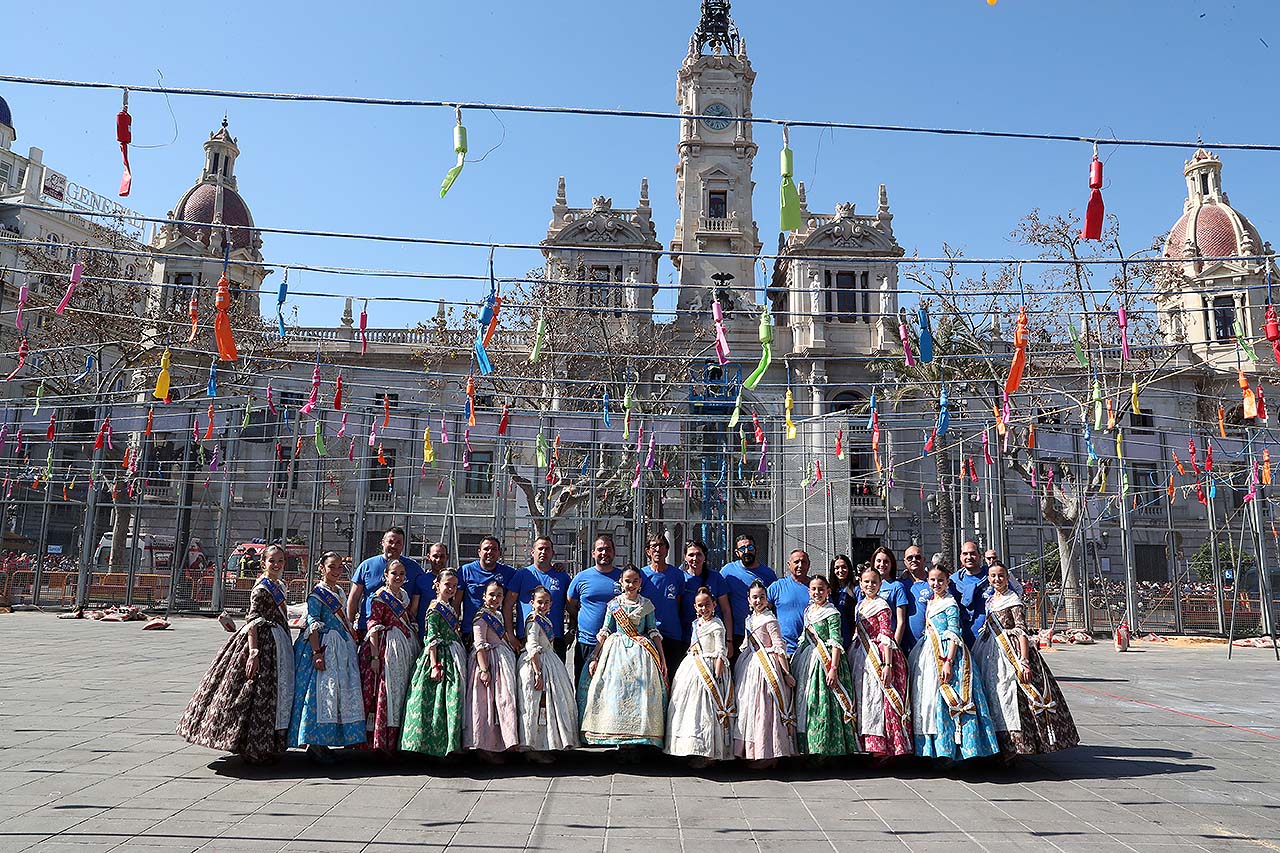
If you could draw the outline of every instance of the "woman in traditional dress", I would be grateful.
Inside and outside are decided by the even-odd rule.
[[[530,750],[529,759],[539,763],[550,762],[549,752],[572,749],[578,746],[578,712],[573,684],[565,664],[555,653],[552,639],[554,628],[550,618],[552,599],[546,587],[537,586],[531,593],[532,611],[526,620],[526,641],[518,662],[520,746]]]
[[[671,755],[691,757],[690,765],[700,769],[713,761],[733,759],[733,723],[736,713],[733,678],[729,664],[725,625],[715,614],[715,599],[710,590],[705,587],[698,591],[694,601],[696,617],[692,625],[692,642],[673,679],[667,716],[665,752]]]
[[[469,657],[463,739],[465,748],[479,751],[483,759],[493,762],[498,754],[519,746],[517,663],[515,653],[509,645],[500,610],[505,592],[501,582],[493,580],[484,587],[482,606],[472,621],[472,647]]]
[[[853,695],[850,671],[843,649],[840,614],[829,600],[830,586],[824,575],[810,575],[809,586],[810,603],[803,615],[803,628],[791,667],[797,678],[795,706],[798,745],[800,753],[819,756],[850,755],[858,751],[856,728],[856,707]]]
[[[991,712],[1002,757],[1010,762],[1018,755],[1044,753],[1078,746],[1079,736],[1070,711],[1060,688],[1035,644],[1029,639],[1024,606],[1019,596],[1010,590],[1008,570],[998,562],[989,567],[988,578],[993,594],[987,603],[987,617],[980,632],[974,652],[978,670],[991,700]]]
[[[620,577],[621,593],[609,602],[594,655],[586,670],[589,679],[581,728],[584,741],[589,744],[633,746],[640,745],[662,746],[665,732],[666,667],[652,603],[640,595],[643,576],[637,568],[627,567]]]
[[[734,751],[736,756],[750,760],[756,768],[765,769],[776,764],[777,759],[795,754],[794,679],[790,672],[785,643],[776,617],[769,606],[766,585],[756,580],[749,588],[748,599],[750,610],[745,622],[745,638],[735,669],[735,682],[739,713],[735,720]]]
[[[287,749],[294,688],[293,651],[290,640],[284,588],[280,580],[287,562],[284,547],[272,544],[264,550],[265,571],[251,591],[248,614],[242,627],[230,637],[209,668],[192,697],[177,728],[178,734],[194,744],[238,754],[251,763],[263,763],[278,759]]]
[[[404,728],[401,734],[400,749],[444,757],[463,749],[465,690],[464,650],[461,643],[460,620],[451,602],[455,601],[459,580],[456,570],[444,569],[435,581],[437,597],[429,606],[425,620],[425,652],[419,657],[406,703]]]
[[[366,736],[366,719],[357,646],[344,611],[345,594],[338,584],[345,572],[342,555],[329,551],[321,559],[322,579],[307,598],[304,630],[295,644],[294,655],[295,683],[292,721],[289,731],[289,745],[294,748],[305,744],[309,755],[324,764],[334,761],[329,747],[363,744]]]
[[[908,675],[906,660],[894,639],[891,607],[879,593],[883,576],[876,568],[866,567],[859,578],[862,597],[856,608],[855,638],[849,651],[855,697],[858,701],[861,748],[882,763],[895,756],[909,754],[913,748],[907,687]]]
[[[368,746],[385,754],[395,753],[398,746],[405,715],[405,706],[410,680],[421,649],[410,611],[410,592],[405,588],[406,568],[399,560],[392,560],[385,569],[385,585],[372,595],[365,640],[360,650],[359,661],[363,691]]]
[[[935,566],[929,570],[928,580],[932,595],[927,605],[925,633],[912,651],[909,661],[911,672],[911,699],[916,755],[956,760],[992,755],[999,751],[983,683],[975,672],[971,656],[961,637],[959,605],[949,593],[949,577],[943,568]]]

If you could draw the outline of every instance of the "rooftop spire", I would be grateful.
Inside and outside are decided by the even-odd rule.
[[[709,48],[714,53],[739,54],[741,38],[738,30],[731,17],[729,0],[701,0],[701,18],[690,42],[690,54],[701,54],[703,47]]]

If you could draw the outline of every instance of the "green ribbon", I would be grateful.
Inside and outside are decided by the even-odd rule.
[[[461,120],[461,111],[457,109],[456,114],[457,122],[453,132],[454,150],[457,157],[456,165],[449,169],[441,185],[440,197],[444,198],[462,170],[465,162],[465,158],[468,151],[467,140],[467,131]]]
[[[788,131],[784,125],[783,132],[783,146],[780,157],[781,169],[780,202],[780,229],[785,232],[799,229],[802,225],[799,196],[797,187],[793,179],[794,173],[794,155],[789,146]]]
[[[734,408],[730,419],[727,426],[731,429],[737,426],[741,417],[742,399],[742,392],[740,390],[736,398]]]
[[[1103,427],[1104,406],[1103,405],[1102,393],[1099,381],[1095,379],[1093,385],[1094,425],[1094,431],[1101,431]]]
[[[1252,343],[1247,336],[1240,318],[1237,316],[1234,323],[1234,333],[1238,344],[1247,355],[1250,360],[1257,361],[1257,356]]]
[[[774,340],[774,331],[771,316],[766,305],[762,311],[759,326],[759,337],[762,347],[761,359],[755,369],[744,382],[743,386],[750,390],[754,390],[771,364],[771,345]]]
[[[543,431],[540,427],[536,440],[536,453],[537,467],[546,469],[548,463],[548,444]]]
[[[318,457],[323,457],[327,456],[327,452],[323,433],[321,421],[317,418],[314,428],[314,443]]]
[[[1081,367],[1088,367],[1088,362],[1083,349],[1079,333],[1073,324],[1068,323],[1069,331],[1076,360]]]
[[[536,328],[534,345],[531,350],[529,358],[529,363],[536,363],[540,358],[542,353],[546,328],[546,318],[544,313],[540,315]]]

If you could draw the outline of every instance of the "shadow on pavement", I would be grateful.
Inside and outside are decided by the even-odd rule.
[[[594,777],[603,778],[618,774],[656,778],[690,777],[729,783],[768,779],[784,781],[850,780],[883,778],[918,779],[946,778],[1000,784],[1016,784],[1033,781],[1109,779],[1192,773],[1216,769],[1211,765],[1189,762],[1194,753],[1182,750],[1101,745],[1084,745],[1056,753],[1022,758],[1009,767],[991,759],[979,759],[949,766],[908,756],[883,767],[875,767],[865,755],[817,760],[805,757],[795,758],[768,769],[756,769],[738,761],[696,770],[682,761],[651,750],[625,756],[609,749],[584,749],[561,755],[552,765],[533,764],[516,754],[500,765],[488,765],[470,756],[444,761],[409,755],[390,759],[352,750],[340,754],[335,764],[318,765],[300,752],[291,752],[273,766],[250,765],[231,755],[208,765],[219,776],[248,780],[321,779],[340,781],[367,778],[418,776],[480,781],[519,778],[541,779]]]

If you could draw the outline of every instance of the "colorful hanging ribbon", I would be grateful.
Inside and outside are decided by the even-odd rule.
[[[906,367],[912,367],[915,363],[910,342],[907,325],[905,308],[899,310],[899,324],[898,328],[904,355],[904,362]]]
[[[456,156],[456,164],[448,170],[441,186],[440,197],[444,198],[462,171],[468,151],[467,131],[462,122],[462,113],[461,108],[455,108],[455,116],[456,122],[453,132],[453,138],[454,152]]]
[[[61,301],[55,310],[56,315],[61,315],[65,312],[80,281],[83,273],[83,266],[79,260],[75,260],[72,265],[68,287]]]
[[[23,331],[24,319],[24,310],[29,300],[30,290],[29,285],[24,283],[19,289],[15,319],[15,328],[19,331]]]
[[[1029,321],[1026,308],[1024,304],[1020,309],[1018,318],[1015,325],[1013,346],[1014,350],[1014,356],[1004,388],[1005,393],[1009,395],[1016,393],[1020,385],[1027,362],[1028,330]]]
[[[534,343],[529,356],[529,363],[536,363],[540,358],[542,354],[544,344],[546,328],[546,318],[545,309],[539,314],[539,319],[536,327]]]
[[[771,316],[767,305],[762,308],[759,326],[759,338],[762,350],[761,358],[756,368],[743,383],[745,388],[754,390],[770,366],[772,358],[771,352],[774,339],[774,330]]]
[[[122,107],[116,118],[116,127],[117,141],[121,149],[123,164],[123,171],[118,193],[122,198],[130,195],[132,178],[128,155],[128,146],[132,142],[131,123],[131,117],[128,110],[128,90],[124,88]]]
[[[727,333],[724,321],[723,307],[717,298],[712,304],[712,309],[715,337],[715,350],[719,364],[723,366],[728,363],[731,352],[727,338]]]
[[[12,380],[25,365],[29,352],[29,345],[28,340],[24,337],[21,341],[17,353],[17,363],[14,369],[5,379],[6,382]]]
[[[793,231],[802,227],[801,206],[797,187],[794,180],[794,155],[789,145],[789,127],[783,124],[783,142],[780,157],[781,182],[780,187],[780,231]]]
[[[192,294],[189,300],[188,307],[188,312],[191,325],[191,330],[187,343],[194,343],[198,330],[199,305],[194,288],[192,288]]]
[[[211,360],[207,381],[206,390],[207,396],[212,397],[216,397],[218,392],[217,381],[216,360]]]
[[[794,440],[797,436],[797,427],[793,420],[794,397],[792,391],[789,387],[785,393],[784,404],[786,436],[787,440]]]
[[[367,336],[368,314],[367,310],[368,300],[364,300],[362,309],[359,316],[358,326],[358,330],[361,343],[361,356],[367,354],[368,342]]]
[[[503,409],[498,427],[497,434],[500,436],[506,435],[509,427],[509,405],[504,403]]]
[[[948,396],[945,384],[941,384],[939,395],[939,410],[938,419],[935,431],[939,437],[945,437],[949,429],[949,421],[950,417]]]
[[[466,402],[465,407],[466,411],[465,414],[468,425],[472,427],[476,426],[475,407],[475,383],[473,374],[468,376],[465,388]]]
[[[278,330],[281,337],[285,337],[287,333],[284,316],[284,308],[288,293],[288,268],[285,268],[282,280],[278,290],[277,299],[277,310]]]
[[[927,306],[923,304],[918,308],[919,334],[919,340],[920,362],[929,363],[933,361],[933,340],[930,319]]]
[[[313,411],[319,400],[319,391],[321,382],[320,359],[319,352],[317,351],[316,361],[313,369],[310,392],[308,400],[299,410],[299,414],[309,414]]]
[[[1095,143],[1090,169],[1089,185],[1091,190],[1086,210],[1084,223],[1080,238],[1088,240],[1098,240],[1102,239],[1102,233],[1105,210],[1101,189],[1103,185],[1103,165],[1097,154],[1097,144]]]

